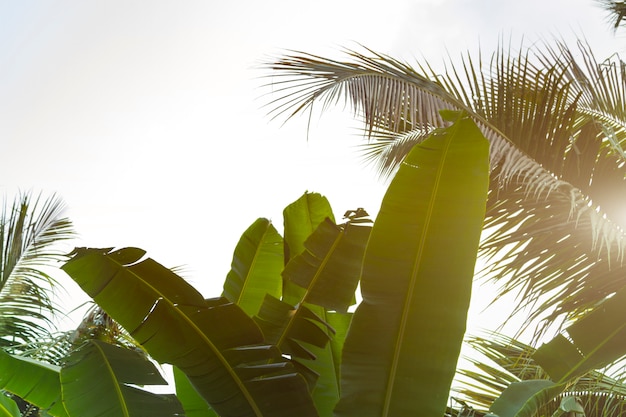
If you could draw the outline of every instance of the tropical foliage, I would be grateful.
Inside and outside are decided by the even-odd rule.
[[[526,321],[517,335],[530,328],[532,344],[557,336],[527,356],[509,348],[506,359],[525,373],[524,363],[531,359],[536,373],[525,378],[474,362],[479,371],[467,371],[459,402],[461,409],[449,410],[452,415],[469,415],[477,411],[470,405],[504,416],[519,416],[581,414],[581,403],[589,415],[617,415],[623,401],[623,362],[615,363],[624,357],[624,251],[626,168],[624,145],[626,138],[626,85],[624,64],[617,55],[599,62],[584,41],[572,48],[562,41],[553,46],[542,42],[516,51],[503,45],[488,59],[468,53],[459,63],[448,60],[443,74],[423,61],[414,66],[365,48],[362,52],[346,50],[346,60],[334,60],[296,51],[267,64],[272,71],[270,114],[287,119],[317,108],[325,111],[335,104],[347,104],[364,124],[364,156],[377,165],[382,176],[392,175],[413,145],[422,142],[432,130],[446,124],[438,112],[442,109],[462,109],[470,115],[490,142],[491,182],[481,253],[485,269],[478,274],[498,281],[501,296],[517,296],[512,312]],[[610,14],[615,28],[624,21],[624,2],[599,1]],[[470,344],[476,349],[489,349],[491,340],[476,338]],[[616,379],[591,371],[604,366]]]
[[[46,199],[26,193],[18,196],[11,202],[4,198],[0,220],[0,347],[17,352],[24,352],[29,344],[49,335],[53,327],[52,318],[59,311],[53,304],[50,293],[55,281],[52,271],[57,268],[67,252],[67,248],[59,244],[73,237],[73,229],[70,221],[62,215],[64,207],[63,202],[55,196]]]
[[[623,145],[626,138],[624,64],[616,58],[598,62],[587,44],[581,43],[574,49],[561,42],[554,46],[538,44],[515,51],[502,45],[489,59],[469,54],[458,64],[449,62],[443,75],[424,62],[414,68],[394,58],[368,50],[363,53],[347,50],[345,62],[302,53],[293,53],[270,63],[273,94],[269,109],[275,117],[289,117],[313,109],[314,103],[321,103],[321,108],[346,101],[363,121],[368,142],[364,147],[366,157],[376,162],[382,175],[391,175],[413,145],[422,141],[432,129],[446,124],[438,112],[444,108],[463,109],[473,118],[491,144],[491,185],[481,253],[487,267],[482,274],[498,280],[502,295],[513,292],[520,303],[513,313],[529,313],[528,322],[534,322],[540,336],[554,323],[558,326],[583,315],[623,286],[626,187]]]
[[[53,319],[59,316],[59,310],[52,301],[52,291],[57,285],[55,274],[61,261],[66,260],[67,247],[64,243],[75,236],[70,220],[63,216],[64,204],[59,198],[53,195],[48,198],[30,193],[21,193],[11,201],[5,196],[2,203],[2,211],[0,215],[0,346],[3,350],[29,356],[37,354],[41,341],[51,338],[55,325]],[[28,415],[36,410],[31,404],[16,396],[10,398],[0,395],[2,402],[0,408],[8,410],[12,413],[22,410]]]
[[[260,218],[244,233],[234,253],[232,269],[225,282],[223,296],[207,300],[175,273],[147,257],[141,249],[76,249],[63,269],[158,362],[175,365],[177,397],[152,394],[136,386],[163,382],[141,354],[96,340],[89,341],[58,368],[8,355],[4,356],[6,378],[0,385],[58,416],[182,415],[181,406],[189,416],[326,416],[335,415],[357,416],[429,415],[438,417],[444,414],[464,331],[479,237],[485,210],[488,176],[488,144],[473,122],[465,116],[450,114],[454,121],[449,128],[437,132],[411,152],[389,186],[374,226],[363,209],[347,211],[343,224],[335,224],[329,202],[320,195],[308,193],[285,209],[284,238],[273,231],[270,222]],[[353,314],[347,311],[360,279],[363,299]],[[41,373],[38,380],[13,378],[17,371]],[[284,267],[277,273],[275,258],[281,259]]]

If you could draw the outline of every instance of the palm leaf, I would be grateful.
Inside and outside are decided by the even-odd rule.
[[[156,361],[174,364],[184,372],[198,391],[220,415],[243,416],[317,416],[302,376],[294,371],[289,361],[282,358],[278,350],[266,344],[260,330],[240,308],[223,298],[207,300],[180,277],[151,259],[142,259],[145,251],[130,248],[114,251],[91,249],[78,249],[71,260],[62,267],[95,301],[137,340]],[[118,301],[121,294],[134,302],[130,305],[123,305]]]
[[[136,387],[146,385],[165,385],[166,383],[154,365],[144,356],[136,352],[96,340],[91,340],[70,355],[60,373],[64,404],[69,414],[83,417],[96,416],[178,416],[184,412],[175,395],[156,394]]]
[[[275,297],[280,297],[282,290],[282,281],[280,274],[284,266],[283,251],[283,240],[269,220],[260,217],[244,232],[234,252],[231,269],[225,280],[223,296],[239,306],[250,316],[257,314],[265,294],[269,294]]]
[[[623,1],[617,0],[596,0],[600,7],[604,9],[607,14],[607,18],[615,30],[618,28],[626,15],[626,5]]]
[[[467,342],[474,352],[468,360],[476,370],[464,368],[459,370],[458,386],[454,390],[461,399],[479,410],[490,409],[498,414],[515,415],[521,411],[525,415],[550,415],[557,410],[564,398],[575,396],[579,398],[589,417],[620,415],[626,408],[626,387],[623,383],[623,376],[612,377],[597,371],[592,371],[575,378],[563,378],[559,384],[549,381],[546,373],[534,359],[536,349],[515,339],[494,332],[490,332],[483,337],[475,336],[468,338]],[[545,388],[549,389],[534,398],[533,395],[539,393]],[[494,410],[493,405],[497,398],[498,402]],[[506,396],[501,395],[508,390]],[[536,380],[547,381],[540,383]],[[522,411],[525,404],[527,409]]]
[[[363,300],[355,312],[343,349],[341,399],[335,410],[337,416],[375,416],[406,415],[441,416],[445,410],[449,391],[464,332],[477,247],[484,214],[488,181],[488,144],[474,123],[462,116],[448,129],[435,134],[421,145],[417,145],[404,161],[386,193],[365,253],[361,283]]]
[[[551,321],[559,317],[565,320],[576,317],[621,287],[621,260],[624,255],[624,234],[616,213],[625,204],[626,192],[623,157],[625,113],[622,64],[598,63],[583,43],[579,49],[585,63],[577,64],[573,53],[562,43],[556,48],[521,48],[519,54],[501,46],[485,66],[480,55],[477,60],[468,55],[458,66],[450,61],[443,76],[426,64],[414,68],[391,57],[368,50],[367,55],[347,50],[347,61],[337,61],[303,53],[283,57],[267,65],[273,71],[275,99],[269,103],[271,115],[287,117],[312,109],[314,102],[322,102],[323,110],[343,99],[364,122],[368,137],[375,140],[367,152],[370,158],[379,158],[382,173],[392,173],[412,143],[420,143],[432,128],[445,125],[438,112],[442,108],[467,110],[491,144],[491,188],[485,227],[490,232],[482,242],[482,253],[491,263],[484,273],[503,280],[502,293],[513,292],[519,294],[520,312],[547,293],[556,293],[557,297],[545,297],[533,310],[530,321],[542,318]]]
[[[50,268],[63,259],[66,251],[58,244],[73,237],[73,229],[70,221],[62,216],[64,205],[55,195],[45,200],[40,196],[33,197],[29,194],[21,194],[11,204],[5,199],[3,203],[0,221],[0,342],[4,347],[21,345],[47,335],[52,324],[51,318],[57,311],[50,298],[48,288],[56,283],[50,273]]]

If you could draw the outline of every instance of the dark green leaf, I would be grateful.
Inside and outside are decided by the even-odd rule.
[[[464,117],[447,129],[436,133],[421,145],[417,145],[400,167],[385,196],[365,253],[361,285],[363,300],[353,317],[343,351],[341,399],[335,410],[337,416],[383,417],[401,415],[441,416],[445,412],[448,395],[463,337],[479,238],[485,210],[489,166],[487,142],[474,123]]]
[[[70,415],[85,417],[105,417],[160,416],[164,417],[181,415],[184,410],[175,395],[156,394],[136,387],[146,385],[162,385],[167,384],[156,368],[145,356],[130,350],[96,340],[91,340],[70,355],[60,373],[64,404]]]
[[[222,298],[206,300],[192,287],[176,274],[149,258],[140,261],[119,253],[127,250],[105,254],[96,249],[66,263],[63,268],[110,316],[120,323],[155,360],[173,364],[183,371],[197,390],[220,415],[237,416],[317,416],[303,377],[286,367],[279,371],[273,366],[262,367],[265,375],[248,379],[238,374],[238,369],[263,363],[285,363],[278,350],[265,348],[263,335],[252,319],[237,306]],[[132,300],[132,303],[120,303],[120,298]],[[126,259],[129,264],[121,264],[116,259]]]

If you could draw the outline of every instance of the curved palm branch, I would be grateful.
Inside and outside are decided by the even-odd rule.
[[[440,75],[426,64],[414,68],[391,57],[368,50],[367,55],[347,50],[348,61],[337,61],[299,52],[283,57],[267,66],[274,72],[273,92],[279,95],[269,103],[271,116],[288,118],[305,111],[312,111],[314,103],[321,102],[323,110],[343,100],[365,123],[368,157],[375,160],[384,174],[393,172],[409,146],[424,139],[425,133],[444,124],[439,115],[440,109],[464,109],[472,116],[491,143],[491,185],[481,253],[489,261],[483,275],[502,279],[502,294],[513,292],[519,295],[520,305],[516,314],[548,293],[530,315],[528,323],[544,318],[548,322],[575,318],[622,287],[625,219],[618,210],[626,204],[624,145],[626,120],[622,65],[611,62],[598,63],[585,45],[581,43],[582,65],[574,59],[575,54],[563,43],[556,47],[534,46],[516,54],[504,47],[498,48],[488,63],[465,56],[459,66],[449,62],[445,75]]]
[[[17,196],[11,204],[5,199],[0,220],[0,345],[7,347],[24,345],[46,334],[52,324],[51,317],[58,311],[50,299],[48,288],[56,284],[50,268],[55,267],[55,263],[65,259],[62,248],[57,244],[74,236],[72,224],[68,219],[62,216],[64,205],[62,201],[54,195],[44,200],[40,195],[35,197],[27,193]]]
[[[494,332],[490,332],[482,336],[472,336],[467,339],[468,346],[479,354],[467,358],[473,369],[463,368],[459,370],[459,385],[454,390],[460,402],[478,410],[487,410],[509,385],[514,382],[542,379],[548,379],[547,374],[531,359],[535,349],[515,339]],[[545,404],[538,410],[537,415],[551,415],[557,409],[562,398],[574,396],[580,399],[588,417],[622,415],[626,408],[626,386],[622,375],[610,375],[596,371],[591,371],[570,383],[566,391],[551,401]]]

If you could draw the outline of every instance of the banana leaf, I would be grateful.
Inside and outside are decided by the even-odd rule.
[[[185,417],[219,417],[211,407],[207,403],[202,396],[200,396],[185,374],[176,367],[173,367],[173,373],[176,389],[176,394],[184,409]]]
[[[56,417],[68,417],[61,398],[60,367],[36,361],[28,358],[13,356],[0,349],[0,389],[4,390],[16,395]]]
[[[334,216],[330,204],[326,198],[318,193],[310,193],[306,192],[297,200],[290,204],[283,210],[284,232],[284,253],[285,265],[292,258],[302,253],[305,249],[304,242],[327,217],[334,222]],[[300,303],[304,294],[304,290],[298,286],[286,280],[283,285],[283,301],[293,306]]]
[[[267,345],[259,328],[239,307],[224,298],[205,300],[202,295],[175,273],[149,258],[142,259],[145,252],[134,247],[114,251],[80,248],[75,250],[72,257],[62,268],[115,320],[123,326],[140,345],[157,361],[174,365],[183,371],[197,390],[220,416],[270,416],[275,417],[318,416],[303,377],[293,370],[291,363],[282,357],[277,348]]]
[[[282,353],[303,359],[315,359],[316,357],[302,342],[322,348],[326,346],[331,337],[329,333],[335,333],[333,329],[320,317],[314,312],[315,306],[303,304],[296,308],[267,294],[259,314],[255,319],[263,331],[267,340],[278,347]]]
[[[500,417],[532,417],[536,415],[539,408],[547,403],[551,401],[563,392],[567,385],[565,384],[557,384],[549,380],[543,379],[536,379],[511,383],[494,402],[490,408],[490,411]]]
[[[303,301],[321,306],[329,310],[344,312],[354,303],[354,296],[360,276],[363,254],[372,228],[364,225],[355,226],[350,223],[340,226],[336,225],[327,217],[305,241],[303,252],[289,261],[283,272],[283,278],[306,289]]]
[[[570,338],[558,335],[548,343],[543,345],[534,353],[533,358],[550,376],[553,380],[563,382],[582,375],[590,370],[602,367],[618,359],[626,354],[626,323],[623,319],[626,315],[626,288],[619,291],[612,297],[602,303],[591,312],[565,329]]]
[[[135,351],[95,340],[91,340],[69,355],[60,373],[64,404],[70,415],[84,417],[126,417],[139,416],[172,417],[182,415],[183,409],[175,395],[157,394],[139,388],[136,386],[151,385],[166,385],[167,383],[159,373],[154,364],[144,356]]]
[[[260,217],[243,233],[234,252],[231,269],[225,280],[223,296],[239,306],[250,316],[257,314],[265,294],[269,294],[280,299],[282,291],[282,280],[280,274],[284,267],[283,252],[283,240],[269,220]]]
[[[4,395],[0,395],[0,417],[21,417],[21,413],[19,408],[16,402],[10,398]]]
[[[318,193],[313,193],[305,192],[301,197],[289,205],[283,210],[284,228],[285,252],[285,262],[304,251],[304,243],[322,221],[328,218],[335,223],[333,212],[327,198]]]
[[[361,282],[362,301],[355,313],[343,348],[341,398],[335,410],[336,416],[383,417],[417,415],[427,417],[441,417],[444,413],[464,334],[478,244],[485,212],[489,169],[488,143],[474,123],[466,117],[455,115],[459,118],[448,128],[437,131],[421,144],[415,146],[400,166],[385,195],[365,252]]]
[[[319,375],[311,393],[320,417],[332,417],[334,408],[340,397],[340,375],[341,353],[351,318],[352,314],[348,313],[345,314],[333,312],[327,312],[325,318],[328,323],[335,331],[329,343],[322,348],[310,345],[309,348],[316,357],[316,360],[301,360],[300,362],[309,369]]]

